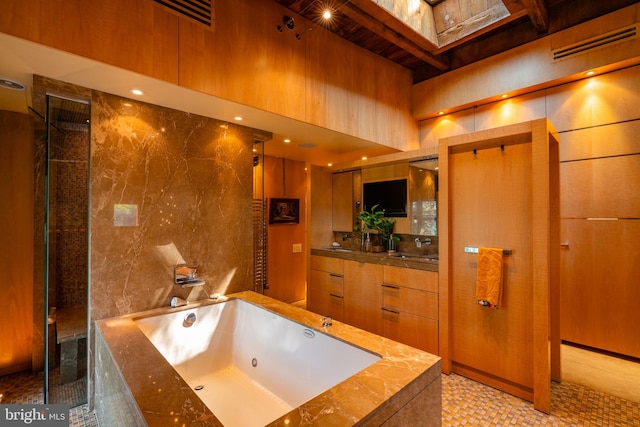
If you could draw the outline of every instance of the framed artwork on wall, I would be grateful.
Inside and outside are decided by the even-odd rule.
[[[281,198],[271,198],[269,205],[269,224],[299,224],[299,199]]]

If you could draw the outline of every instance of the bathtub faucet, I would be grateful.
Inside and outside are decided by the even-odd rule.
[[[332,325],[332,319],[328,316],[326,316],[322,318],[322,326],[325,328]]]

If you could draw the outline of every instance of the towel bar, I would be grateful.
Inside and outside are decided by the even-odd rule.
[[[473,253],[477,254],[478,252],[478,247],[465,247],[464,250],[465,253]],[[503,251],[502,251],[504,256],[508,256],[512,255],[512,250],[510,249],[503,249]]]

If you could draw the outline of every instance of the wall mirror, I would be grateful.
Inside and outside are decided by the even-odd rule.
[[[409,197],[408,202],[410,234],[418,235],[437,236],[437,207],[438,185],[438,159],[435,157],[416,161],[409,161],[409,186],[408,193]]]

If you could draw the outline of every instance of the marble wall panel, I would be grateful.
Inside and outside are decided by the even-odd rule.
[[[145,310],[169,304],[170,298],[176,296],[190,300],[201,299],[214,292],[227,293],[253,289],[254,274],[252,220],[253,145],[255,130],[195,115],[93,91],[92,99],[91,194],[91,307],[93,320]],[[204,287],[182,288],[173,284],[173,266],[180,262],[199,264],[198,278],[207,282]]]

